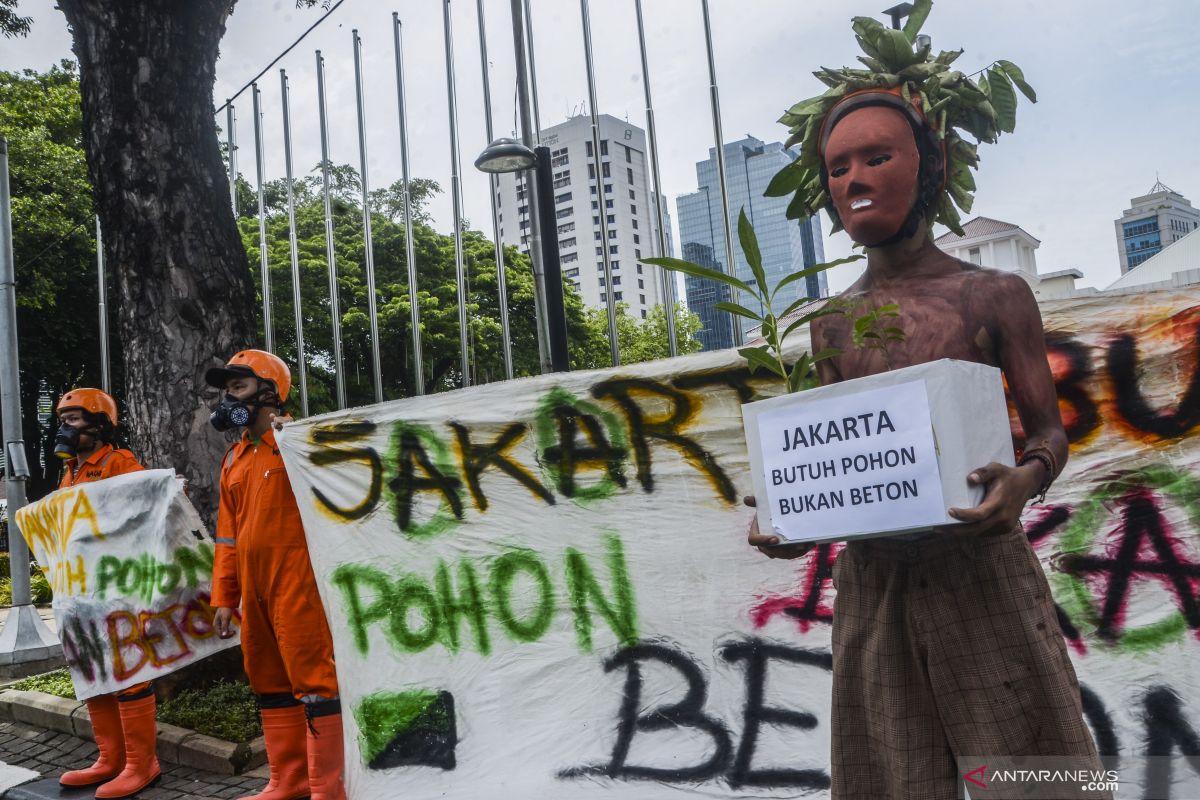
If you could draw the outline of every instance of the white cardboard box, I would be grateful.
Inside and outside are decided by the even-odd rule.
[[[746,404],[743,412],[760,528],[792,541],[836,541],[929,530],[937,526],[958,524],[946,513],[949,507],[975,507],[982,499],[984,489],[967,485],[968,472],[991,462],[1014,465],[1013,446],[1000,369],[977,363],[946,359]]]

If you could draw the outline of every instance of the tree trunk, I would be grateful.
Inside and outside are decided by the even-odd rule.
[[[212,93],[220,40],[234,3],[229,0],[58,0],[72,30],[73,48],[80,65],[85,149],[103,231],[106,258],[117,282],[119,330],[124,352],[126,420],[131,446],[150,468],[173,468],[190,479],[192,500],[208,521],[215,517],[217,465],[227,443],[206,423],[216,391],[204,386],[204,372],[253,342],[255,331],[255,295],[249,265],[235,226],[217,134]]]

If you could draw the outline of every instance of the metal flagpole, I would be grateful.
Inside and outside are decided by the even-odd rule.
[[[540,117],[537,88],[535,52],[532,25],[531,4],[530,0],[522,0],[525,32],[526,48],[528,59],[528,74],[533,125],[534,139],[537,145],[541,145],[540,128]]]
[[[264,190],[264,166],[265,154],[262,130],[261,94],[256,83],[252,83],[252,92],[255,146],[260,256],[261,280],[261,290],[263,310],[264,342],[266,351],[275,352],[274,344],[267,235]]]
[[[655,120],[648,69],[648,61],[641,0],[634,0],[636,14],[646,108],[648,153],[650,162],[654,196],[652,202],[656,215],[655,255],[664,257],[668,255],[666,245],[664,210],[662,206],[662,195]],[[670,357],[678,355],[677,336],[675,325],[674,273],[659,268]]]
[[[332,341],[337,406],[340,410],[346,407],[346,391],[340,332],[340,308],[336,257],[330,188],[330,167],[328,137],[328,122],[325,91],[324,58],[318,49],[315,54],[316,58],[323,196],[324,206],[324,218],[329,282]]]
[[[97,271],[98,277],[98,307],[101,361],[101,373],[102,387],[105,392],[111,394],[111,381],[108,321],[106,272],[102,232],[98,214],[95,219]]]
[[[522,184],[525,188],[529,224],[528,251],[534,277],[534,295],[540,368],[543,373],[552,372],[554,368],[550,347],[550,334],[545,269],[542,250],[542,225],[534,176],[527,171],[516,174],[518,194]],[[517,96],[521,130],[520,134],[522,143],[533,151],[537,145],[536,140],[541,137],[531,118],[529,77],[525,37],[524,12],[521,0],[510,0],[510,4],[517,75]]]
[[[12,605],[0,636],[0,664],[26,663],[62,654],[61,643],[45,624],[32,604],[29,566],[30,560],[28,547],[16,524],[16,512],[26,504],[25,483],[30,476],[22,433],[14,260],[8,164],[8,146],[5,138],[0,135],[0,412],[4,442]]]
[[[237,147],[235,130],[236,122],[235,110],[232,101],[227,101],[227,144],[231,207],[236,220],[238,214],[236,182],[237,171],[236,162],[236,151]]]
[[[502,336],[502,344],[506,378],[511,380],[514,376],[504,257],[497,204],[499,183],[497,174],[491,173],[489,177],[489,184],[497,275],[498,299]],[[485,23],[483,0],[476,0],[482,72],[486,136],[486,144],[490,145],[494,138]]]
[[[736,277],[737,269],[732,238],[732,229],[730,215],[720,107],[714,55],[712,42],[708,0],[701,0],[710,80],[710,99],[715,138],[718,179],[721,197],[721,206],[726,256],[726,272],[731,276]],[[728,315],[730,319],[734,345],[740,346],[743,342],[742,328],[738,316]],[[734,290],[735,294],[732,300],[739,303],[740,299]]]
[[[361,40],[357,30],[352,30],[356,92],[359,149],[365,255],[365,264],[368,298],[368,308],[374,377],[375,399],[377,403],[383,402],[382,374],[376,296],[375,275],[369,194],[368,165],[366,137],[365,104],[362,75]]]
[[[460,328],[462,387],[470,386],[469,341],[465,271],[461,229],[462,211],[457,111],[450,9],[450,0],[443,0],[443,13],[450,136],[452,205],[454,217],[455,258],[459,324]]]
[[[605,279],[605,296],[609,327],[610,348],[613,366],[620,364],[615,291],[609,245],[607,218],[607,199],[603,166],[595,84],[588,0],[580,0],[585,52],[585,60],[589,98],[593,152],[591,161],[594,165],[600,222],[602,262]]]
[[[295,212],[293,167],[291,143],[291,128],[288,80],[285,69],[280,69],[283,125],[290,254],[292,276],[297,368],[301,395],[301,412],[304,417],[308,415],[308,394],[301,300],[301,287]]]
[[[420,326],[420,313],[418,299],[414,236],[411,205],[408,140],[403,67],[403,54],[401,36],[401,24],[397,12],[392,13],[394,37],[402,172],[405,230],[406,256],[409,292],[413,361],[414,392],[419,395],[425,394],[423,367],[423,357]]]

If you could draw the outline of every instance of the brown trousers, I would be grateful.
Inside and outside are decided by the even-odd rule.
[[[1097,753],[1082,715],[1079,685],[1060,633],[1045,573],[1022,531],[975,538],[939,532],[915,541],[881,539],[852,542],[841,552],[832,574],[837,591],[833,627],[832,800],[939,800],[962,797],[955,756],[1093,756]]]

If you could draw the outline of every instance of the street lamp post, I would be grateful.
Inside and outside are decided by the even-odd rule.
[[[492,142],[474,162],[476,167],[485,173],[498,174],[532,171],[532,191],[536,198],[542,233],[539,244],[545,279],[546,310],[551,364],[554,371],[569,371],[570,367],[558,238],[555,217],[550,152],[548,147],[541,146],[531,149],[522,143],[509,138],[500,138]]]

